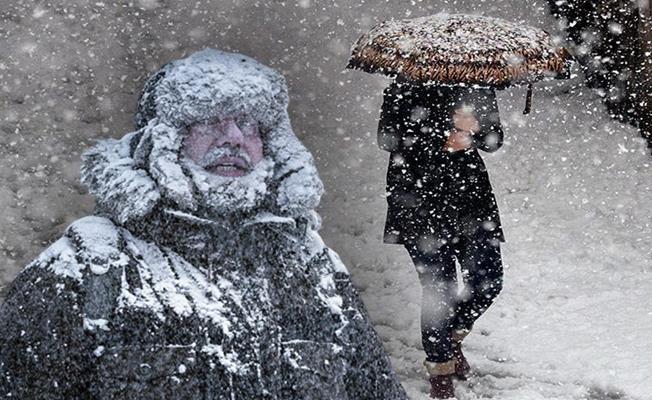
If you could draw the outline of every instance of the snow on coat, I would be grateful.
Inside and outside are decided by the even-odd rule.
[[[489,152],[496,151],[502,146],[503,136],[494,90],[487,89],[426,85],[394,82],[385,90],[378,130],[378,144],[381,149],[390,152],[387,174],[387,200],[388,206],[384,234],[385,243],[402,244],[416,243],[423,248],[434,248],[463,236],[478,239],[505,241],[498,208],[486,167],[477,149]],[[451,153],[444,150],[447,132],[451,131],[453,110],[461,106],[472,108],[481,128],[473,137],[474,144],[470,149]]]
[[[314,211],[323,190],[312,157],[292,132],[287,112],[288,95],[283,76],[245,56],[206,49],[187,58],[169,63],[147,81],[135,120],[137,130],[118,140],[103,140],[83,156],[82,179],[97,199],[97,214],[76,221],[16,278],[0,311],[0,397],[48,399],[90,398],[321,399],[406,399],[402,389],[347,272],[336,253],[325,246],[319,235],[320,219]],[[194,122],[242,113],[254,116],[261,125],[265,157],[249,175],[235,180],[213,176],[185,159],[180,151],[186,127]]]

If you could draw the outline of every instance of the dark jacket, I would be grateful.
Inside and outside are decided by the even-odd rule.
[[[504,240],[496,202],[485,166],[476,148],[489,152],[495,151],[502,146],[503,137],[494,90],[490,89],[414,85],[394,82],[385,91],[378,131],[378,144],[381,149],[391,153],[387,174],[387,195],[388,209],[384,237],[386,243],[403,244],[416,241],[423,244],[442,244],[461,236],[490,239]],[[471,106],[480,124],[480,131],[473,136],[474,144],[470,149],[451,153],[443,149],[447,134],[453,127],[452,119],[453,111],[461,106]]]
[[[317,232],[279,220],[268,222],[245,221],[243,231],[233,235],[233,243],[225,243],[217,226],[201,223],[193,227],[189,221],[154,219],[135,234],[105,218],[90,215],[71,224],[64,236],[45,251],[17,277],[0,309],[0,399],[46,400],[89,399],[105,400],[128,399],[284,400],[291,399],[330,400],[408,400],[346,270],[333,251],[314,242]],[[165,241],[159,244],[143,232]],[[213,256],[218,248],[225,257]]]

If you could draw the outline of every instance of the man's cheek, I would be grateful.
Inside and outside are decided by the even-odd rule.
[[[260,139],[253,139],[247,142],[247,151],[251,159],[252,164],[256,164],[263,159],[263,145]]]
[[[263,159],[263,156],[262,149],[257,149],[255,152],[254,156],[252,158],[253,162],[257,164],[259,162]]]
[[[209,148],[211,143],[210,138],[201,137],[195,136],[191,136],[186,139],[184,147],[187,155],[194,161],[199,161],[205,155]]]

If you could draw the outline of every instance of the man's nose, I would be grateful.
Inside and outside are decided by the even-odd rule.
[[[222,134],[218,139],[216,144],[219,146],[230,145],[235,147],[239,147],[243,145],[244,140],[244,136],[242,132],[238,127],[234,120],[228,120],[223,122],[222,130]]]

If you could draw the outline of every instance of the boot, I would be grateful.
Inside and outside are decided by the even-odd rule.
[[[424,363],[429,375],[429,381],[431,385],[430,397],[434,399],[450,399],[455,398],[454,387],[452,378],[455,372],[455,361],[454,359],[447,362],[439,363],[424,361]]]
[[[462,341],[468,334],[470,330],[455,330],[452,332],[453,350],[453,358],[455,361],[455,372],[454,374],[455,378],[464,381],[466,381],[471,368],[462,351]]]
[[[462,351],[462,347],[461,343],[459,343],[453,347],[453,351],[455,363],[455,370],[454,377],[459,380],[463,381],[467,380],[471,368]]]
[[[454,399],[455,397],[454,387],[452,377],[454,375],[432,375],[429,379],[431,386],[430,393],[430,397],[434,399]]]

